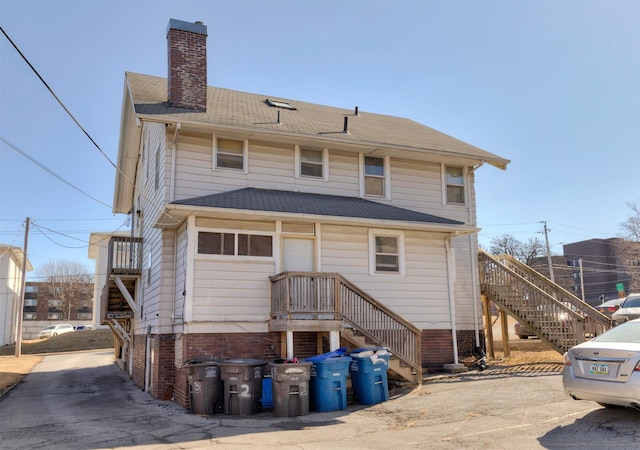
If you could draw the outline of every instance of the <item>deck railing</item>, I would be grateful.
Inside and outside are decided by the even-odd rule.
[[[117,236],[112,236],[109,242],[108,253],[108,274],[140,274],[142,263],[142,238],[125,237]]]
[[[337,273],[291,272],[285,272],[271,277],[271,316],[275,319],[328,319],[341,320],[378,345],[388,347],[394,355],[407,364],[421,371],[421,359],[420,346],[421,330],[410,323],[379,302]]]
[[[482,292],[492,301],[505,310],[559,352],[563,353],[573,346],[592,336],[600,334],[610,328],[610,320],[590,306],[539,273],[509,255],[505,255],[495,258],[480,249],[479,254],[480,282]]]

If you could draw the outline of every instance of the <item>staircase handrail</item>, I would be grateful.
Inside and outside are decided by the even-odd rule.
[[[420,343],[422,331],[418,328],[386,306],[377,301],[371,296],[338,273],[320,272],[298,272],[286,271],[270,277],[272,287],[271,316],[277,318],[294,318],[298,315],[331,314],[346,323],[379,346],[388,347],[393,355],[405,363],[421,371],[421,362]],[[315,289],[307,290],[303,280],[320,280],[318,285],[327,288],[323,290],[321,299],[313,298],[303,299],[297,298],[296,294],[315,293]]]
[[[526,274],[528,279],[539,288],[564,302],[569,304],[582,314],[589,317],[594,320],[602,327],[607,330],[611,325],[610,319],[599,311],[570,292],[546,277],[539,272],[518,260],[511,255],[504,254],[497,257],[496,259],[502,259],[509,264],[503,264],[520,274],[520,272]],[[490,257],[487,253],[482,251]]]
[[[480,280],[482,293],[528,328],[535,332],[538,337],[560,353],[564,353],[572,346],[584,341],[584,317],[565,304],[539,288],[534,284],[487,253],[479,251]]]

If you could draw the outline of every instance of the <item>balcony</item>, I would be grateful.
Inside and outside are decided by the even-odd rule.
[[[124,275],[140,275],[142,263],[142,238],[122,237],[114,236],[109,240],[108,255],[108,274],[113,275],[117,274]]]

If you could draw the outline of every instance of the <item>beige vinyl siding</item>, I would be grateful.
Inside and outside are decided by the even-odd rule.
[[[269,276],[274,274],[274,261],[261,262],[245,260],[237,258],[199,258],[195,261],[193,304],[193,316],[198,321],[231,321],[264,322],[269,319],[270,311],[270,283]]]
[[[450,329],[450,317],[448,305],[448,292],[445,251],[442,236],[421,232],[405,232],[405,241],[406,275],[369,275],[368,228],[350,227],[322,225],[322,272],[338,272],[379,301],[423,329]]]
[[[172,260],[173,248],[162,248],[165,244],[161,230],[153,227],[151,221],[146,218],[154,217],[160,206],[166,202],[169,174],[167,160],[169,156],[166,151],[165,128],[163,124],[151,123],[144,123],[143,135],[149,150],[146,155],[145,162],[138,169],[138,179],[143,181],[141,185],[142,191],[135,199],[134,208],[142,213],[137,218],[142,226],[143,245],[142,262],[142,273],[140,282],[138,312],[142,309],[142,314],[136,316],[134,323],[134,333],[145,333],[148,326],[155,327],[154,332],[160,331],[158,327],[168,325],[166,317],[171,317],[165,311],[173,296],[161,296],[166,292],[168,284],[172,282],[173,278],[172,274],[173,266],[163,255],[168,255]],[[155,184],[156,160],[160,163],[157,168],[159,176],[159,185],[157,189]],[[158,159],[155,155],[156,150],[160,152]],[[163,316],[163,323],[159,321]]]

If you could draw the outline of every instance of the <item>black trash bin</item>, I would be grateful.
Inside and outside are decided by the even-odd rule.
[[[224,387],[224,412],[228,415],[252,415],[257,413],[259,409],[259,404],[262,397],[262,387],[264,371],[267,361],[255,359],[232,359],[220,361],[219,365]]]
[[[186,362],[184,366],[186,370],[191,408],[190,409],[192,414],[204,414],[209,415],[222,412],[224,407],[223,402],[223,386],[218,365],[219,360],[200,360],[194,359]]]
[[[309,414],[309,397],[310,391],[309,386],[310,374],[312,362],[282,363],[271,362],[269,365],[271,369],[272,387],[272,391],[275,415],[279,417],[289,417],[305,415]]]

